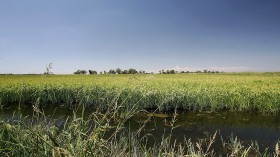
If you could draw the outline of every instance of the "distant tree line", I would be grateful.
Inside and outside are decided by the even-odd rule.
[[[159,73],[162,74],[174,74],[178,73],[178,71],[172,70],[165,70],[167,71],[163,70],[160,70]]]
[[[78,70],[73,73],[75,74],[87,74],[87,71],[85,70]]]
[[[143,70],[141,70],[137,71],[137,70],[132,68],[125,70],[123,70],[119,68],[115,69],[116,70],[112,69],[111,69],[108,71],[100,71],[99,74],[149,74],[151,73],[147,73]],[[87,74],[87,71],[85,70],[78,70],[73,73],[75,74]],[[91,74],[97,74],[99,73],[95,70],[88,70],[88,73]]]
[[[89,74],[97,74],[97,71],[93,70],[89,70]]]
[[[159,74],[175,74],[182,73],[180,74],[185,73],[219,73],[221,72],[217,71],[212,70],[214,71],[209,71],[205,69],[206,70],[200,71],[191,72],[189,71],[182,71],[178,72],[180,71],[170,70],[161,70],[160,69]]]
[[[99,73],[95,70],[88,70],[88,74],[154,74],[152,73],[147,73],[143,70],[141,70],[137,71],[137,70],[132,68],[124,70],[118,68],[116,69],[111,69],[108,71],[100,71]],[[193,72],[187,71],[178,71],[174,70],[170,69],[172,70],[161,70],[160,69],[159,74],[175,74],[192,73],[220,73],[220,71],[213,71],[215,70],[210,71],[206,69],[202,71],[197,71]],[[73,73],[75,74],[87,74],[87,71],[85,70],[78,70]]]

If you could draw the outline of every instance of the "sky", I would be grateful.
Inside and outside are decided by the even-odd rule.
[[[280,71],[280,0],[274,0],[141,0],[9,0],[0,0],[0,73],[44,73],[47,65],[52,62],[53,66],[52,71],[57,74],[70,74],[79,69],[100,71],[119,68],[124,69],[132,68],[153,72],[157,72],[162,69],[188,70],[193,71],[206,69],[232,72],[249,71]]]

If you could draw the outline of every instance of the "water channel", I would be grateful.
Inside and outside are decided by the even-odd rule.
[[[207,134],[214,134],[217,130],[219,140],[221,135],[223,138],[228,139],[231,137],[237,137],[242,141],[245,146],[253,141],[257,141],[261,151],[265,150],[267,147],[271,151],[273,151],[276,143],[280,137],[280,116],[272,115],[266,115],[258,113],[254,113],[230,112],[225,111],[221,112],[200,112],[196,113],[192,112],[184,112],[176,114],[176,120],[174,124],[175,128],[172,133],[172,138],[176,139],[177,143],[184,142],[184,139],[192,139],[205,138]],[[171,130],[171,123],[174,116],[173,114],[148,114],[144,113],[142,114],[138,114],[129,120],[129,125],[132,129],[136,130],[145,123],[145,133],[148,133],[152,135],[152,143],[160,141],[163,134],[167,134],[168,135]],[[65,119],[69,116],[73,115],[73,111],[62,106],[57,107],[49,106],[43,109],[46,116],[55,119]],[[3,119],[8,119],[12,117],[14,112],[18,110],[18,105],[11,105],[7,107],[4,106],[0,112],[0,117]],[[21,105],[21,114],[24,116],[31,116],[33,113],[32,105]],[[89,115],[92,111],[86,110],[85,115]],[[127,122],[126,126],[128,126]]]

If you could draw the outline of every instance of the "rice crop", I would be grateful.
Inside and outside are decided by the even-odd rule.
[[[243,111],[256,111],[274,113],[279,113],[280,109],[280,73],[222,73],[218,74],[186,74],[164,75],[155,74],[151,75],[56,75],[0,75],[0,105],[9,105],[21,103],[29,104],[35,104],[38,98],[41,105],[55,105],[62,104],[72,106],[76,104],[82,104],[88,107],[104,109],[120,104],[125,108],[129,108],[136,105],[139,110],[159,108],[160,111],[169,111],[175,108],[192,111],[210,110],[208,111],[220,110]]]

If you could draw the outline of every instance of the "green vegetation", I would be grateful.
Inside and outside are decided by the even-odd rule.
[[[87,71],[85,70],[78,70],[73,73],[75,74],[87,74]]]
[[[0,156],[81,156],[200,156],[280,156],[279,142],[275,141],[275,151],[271,152],[266,151],[260,152],[258,144],[254,142],[244,145],[238,138],[232,137],[226,141],[216,133],[205,138],[192,140],[186,139],[178,144],[172,137],[176,119],[176,109],[195,111],[208,110],[254,111],[269,112],[278,114],[280,110],[280,73],[222,73],[216,74],[203,73],[199,74],[149,75],[29,75],[0,75],[0,106],[18,105],[25,104],[33,105],[34,113],[28,117],[22,117],[20,113],[16,113],[9,121],[0,115]],[[156,111],[169,111],[174,109],[175,113],[172,120],[166,121],[171,132],[162,136],[161,140],[151,145],[148,141],[150,135],[145,132],[145,126],[152,117],[166,118],[166,114],[160,114]],[[59,105],[62,104],[67,105],[74,109],[73,116],[68,117],[62,124],[44,115],[44,112],[40,109],[40,105]],[[130,123],[132,117],[148,109],[153,109],[153,113],[147,114],[147,120],[142,123],[137,130],[131,130]],[[85,108],[95,108],[89,116],[84,116]],[[82,114],[77,114],[78,110]],[[218,143],[219,147],[215,147]]]
[[[138,109],[150,109],[159,108],[160,111],[169,111],[175,108],[192,111],[211,110],[255,111],[279,113],[280,109],[280,73],[236,73],[205,74],[185,74],[163,75],[45,75],[0,75],[0,101],[1,105],[8,105],[18,103],[35,103],[40,97],[40,104],[46,105],[51,104],[55,105],[60,104],[72,105],[80,103],[87,107],[100,108],[106,109],[106,105],[124,104],[124,108],[130,108],[132,104],[137,106]]]
[[[107,73],[107,71],[100,72],[99,74],[112,74],[110,75],[115,74],[149,74],[147,73],[146,72],[141,70],[140,71],[136,71],[138,70],[131,68],[126,70],[122,70],[119,68],[115,69],[117,70],[110,69]],[[75,74],[86,74],[86,71],[87,70],[79,70],[75,72],[73,73]],[[89,74],[98,74],[98,72],[94,70],[89,70]],[[85,72],[85,73],[82,73],[82,71]]]
[[[266,151],[260,152],[259,147],[257,142],[252,142],[245,145],[236,137],[230,137],[229,140],[225,140],[221,137],[219,138],[217,132],[202,139],[196,139],[195,141],[186,138],[182,144],[172,140],[172,130],[177,127],[174,125],[176,120],[176,111],[170,123],[171,133],[166,135],[162,135],[162,139],[151,146],[148,145],[149,134],[143,136],[145,123],[135,131],[130,130],[130,125],[126,128],[124,123],[129,123],[129,119],[137,113],[136,107],[128,110],[121,110],[122,106],[116,106],[102,113],[98,112],[94,112],[86,118],[83,116],[77,116],[77,110],[73,113],[73,117],[69,117],[59,126],[55,119],[49,120],[39,108],[38,104],[35,104],[33,116],[29,117],[22,117],[21,114],[14,113],[20,117],[14,116],[8,122],[0,118],[0,156],[50,156],[54,157],[91,156],[114,156],[118,157],[139,156],[147,157],[158,156],[172,157],[179,156],[193,157],[224,156],[280,156],[279,142],[276,142],[274,151],[270,152]],[[216,144],[220,145],[215,147]]]

